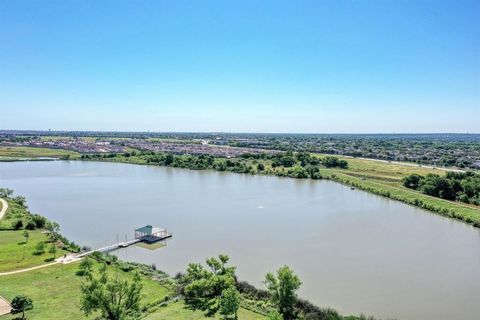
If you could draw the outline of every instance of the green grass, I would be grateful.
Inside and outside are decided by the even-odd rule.
[[[17,158],[29,158],[50,157],[54,158],[69,155],[73,157],[79,156],[79,153],[70,150],[56,149],[45,148],[27,147],[10,147],[0,146],[0,159],[7,160],[14,160]]]
[[[17,220],[22,220],[24,225],[26,224],[29,219],[27,213],[23,207],[17,203],[13,201],[6,199],[8,202],[9,206],[4,217],[0,220],[0,230],[8,229],[6,230],[8,230],[12,228],[12,223]]]
[[[22,220],[25,226],[29,219],[27,210],[15,201],[7,200],[9,204],[6,214],[0,221],[0,272],[4,272],[13,271],[36,266],[48,263],[53,258],[53,254],[47,253],[50,246],[48,235],[40,230],[28,230],[29,236],[26,243],[23,234],[24,230],[4,230],[11,228],[13,222],[17,220]],[[45,242],[45,253],[40,255],[34,255],[35,247],[40,241]],[[58,257],[68,252],[58,248],[56,255]]]
[[[15,295],[22,294],[29,296],[34,301],[34,309],[27,312],[28,319],[79,319],[86,318],[79,309],[80,297],[80,283],[86,279],[75,274],[78,269],[78,263],[63,265],[63,272],[62,265],[55,265],[44,268],[7,276],[0,276],[0,295],[10,301]],[[162,299],[169,294],[170,289],[159,284],[159,283],[145,279],[143,282],[143,295],[142,304],[151,303]],[[109,272],[114,273],[123,278],[130,279],[134,275],[119,270],[109,266]],[[0,318],[2,320],[13,319],[13,316],[7,315]]]
[[[441,168],[432,168],[413,165],[408,163],[404,164],[394,162],[378,161],[366,159],[345,157],[339,156],[338,158],[348,161],[349,166],[348,169],[328,169],[326,168],[320,169],[321,174],[326,178],[342,183],[373,193],[406,203],[420,207],[438,214],[457,219],[477,226],[480,225],[480,207],[474,205],[432,197],[421,193],[416,190],[409,189],[403,186],[402,179],[407,176],[414,173],[421,175],[432,173],[440,175],[444,175],[447,171]],[[264,161],[266,169],[276,172],[278,170],[286,170],[289,168],[271,168],[271,161]],[[313,155],[317,157],[322,157],[326,155]]]
[[[10,301],[15,295],[22,294],[29,296],[33,300],[34,309],[26,312],[28,319],[47,319],[51,320],[70,319],[88,319],[79,311],[80,295],[80,284],[86,278],[75,275],[78,268],[78,263],[63,265],[63,271],[61,265],[55,265],[23,273],[6,276],[0,276],[0,295]],[[187,309],[182,301],[171,303],[164,307],[155,307],[146,315],[145,319],[208,319],[200,312]],[[167,295],[173,296],[173,289],[145,277],[143,277],[142,304],[149,304],[163,301]],[[240,319],[251,320],[262,320],[266,317],[241,308],[239,312]],[[129,279],[133,277],[132,273],[124,272],[115,267],[109,266],[108,273],[117,275],[122,278]],[[8,320],[16,318],[11,315],[0,316],[0,320]],[[98,262],[94,268],[98,269]]]
[[[354,186],[360,189],[423,208],[436,213],[477,225],[480,224],[480,208],[477,206],[464,204],[459,202],[451,201],[446,200],[429,196],[416,191],[404,187],[399,183],[390,183],[376,177],[359,177],[348,170],[343,171],[326,169],[322,171],[325,176],[335,181]]]
[[[26,244],[23,235],[23,230],[18,231],[0,231],[0,272],[4,272],[13,271],[40,265],[50,262],[54,254],[48,253],[48,249],[51,243],[46,243],[44,254],[38,255],[33,254],[36,244],[41,241],[48,242],[49,240],[46,234],[44,234],[37,230],[29,231],[29,237]],[[56,255],[57,258],[66,252],[58,248]],[[25,248],[25,258],[22,257]]]

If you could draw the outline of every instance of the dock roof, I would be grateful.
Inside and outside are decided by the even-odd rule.
[[[163,231],[164,231],[164,229],[152,226],[153,225],[146,225],[146,226],[135,229],[136,232],[138,232],[146,234],[154,234],[159,233]]]

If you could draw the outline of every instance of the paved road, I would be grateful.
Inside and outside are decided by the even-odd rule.
[[[2,209],[0,211],[0,219],[2,219],[6,212],[8,208],[8,204],[7,201],[2,198],[0,198],[0,202],[2,203]]]

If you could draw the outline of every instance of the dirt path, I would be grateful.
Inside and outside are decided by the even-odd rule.
[[[2,219],[6,212],[8,208],[8,202],[2,198],[0,198],[0,202],[2,203],[2,209],[0,211],[0,219]]]
[[[0,276],[4,276],[9,275],[26,272],[42,268],[57,264],[61,263],[59,261],[55,261],[50,263],[38,266],[13,271],[5,272],[0,273]]]
[[[51,266],[57,264],[63,263],[64,264],[68,264],[76,262],[81,260],[84,257],[78,257],[78,255],[76,254],[69,254],[64,257],[63,256],[58,258],[53,262],[46,264],[28,268],[17,270],[5,272],[0,272],[0,276],[4,276],[9,275],[26,272],[42,268]]]

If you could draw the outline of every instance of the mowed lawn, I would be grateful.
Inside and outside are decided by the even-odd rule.
[[[95,319],[94,315],[88,318],[83,315],[79,309],[80,299],[80,287],[85,278],[75,275],[79,262],[63,266],[59,264],[23,273],[6,276],[0,276],[0,295],[10,301],[15,295],[22,294],[29,296],[33,300],[34,309],[26,312],[28,319],[46,319],[50,320],[77,319]],[[175,320],[186,319],[208,319],[200,312],[187,309],[182,301],[178,301],[163,307],[157,307],[149,314],[145,315],[145,319],[171,319]],[[152,280],[144,278],[143,282],[142,299],[142,305],[150,303],[163,301],[167,295],[174,295],[173,288],[164,286]],[[264,316],[246,310],[240,309],[238,318],[248,320],[265,320]],[[109,273],[130,280],[134,274],[122,271],[114,267],[109,267]],[[0,316],[0,320],[10,320],[16,318],[12,315]],[[98,270],[100,264],[96,263],[94,268]]]
[[[70,150],[58,149],[43,148],[29,147],[12,147],[0,146],[0,158],[26,158],[49,157],[59,157],[68,155],[73,156],[79,155],[78,153]]]
[[[29,237],[26,243],[23,234],[23,230],[15,231],[2,230],[0,233],[0,272],[7,272],[41,265],[49,262],[53,258],[53,254],[47,252],[51,244],[47,242],[49,240],[47,235],[38,230],[29,231]],[[45,253],[40,255],[34,255],[35,247],[40,241],[45,241]],[[57,249],[56,257],[63,255],[66,252],[60,249]]]
[[[447,171],[441,168],[430,168],[408,163],[401,163],[358,158],[354,158],[341,156],[336,156],[340,159],[348,161],[347,173],[385,181],[394,181],[401,185],[401,179],[411,174],[426,175],[430,173],[441,175],[444,175]]]
[[[15,295],[22,294],[29,296],[34,301],[34,309],[27,312],[28,319],[77,319],[86,318],[79,309],[80,299],[80,286],[85,277],[78,276],[74,273],[78,270],[78,262],[73,264],[63,265],[59,264],[23,273],[5,276],[0,276],[0,295],[10,301]],[[169,293],[169,289],[164,287],[153,281],[143,281],[143,303],[148,303],[163,299]],[[110,269],[111,272],[116,274],[120,277],[128,279],[132,278],[133,274],[114,269]],[[16,317],[9,315],[0,317],[0,319],[13,319]]]

